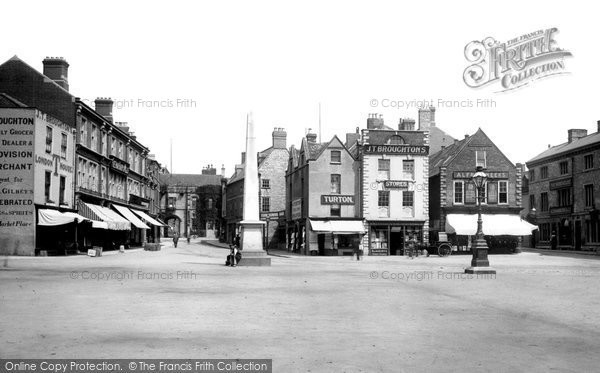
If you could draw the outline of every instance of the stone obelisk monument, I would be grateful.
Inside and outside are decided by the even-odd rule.
[[[246,160],[244,168],[243,220],[240,222],[241,226],[241,247],[242,259],[239,264],[241,266],[271,266],[271,260],[263,248],[263,228],[265,224],[259,217],[259,188],[258,171],[257,152],[254,145],[256,141],[252,113],[249,113],[247,117],[246,150]]]

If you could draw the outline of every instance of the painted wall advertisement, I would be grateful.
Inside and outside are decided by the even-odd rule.
[[[35,241],[35,210],[33,197],[34,179],[34,145],[35,109],[1,109],[0,115],[0,254],[7,255],[34,255]]]

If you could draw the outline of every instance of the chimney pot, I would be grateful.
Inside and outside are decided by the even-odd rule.
[[[568,132],[568,143],[572,143],[571,142],[587,136],[587,130],[585,129],[569,129]]]
[[[113,114],[112,116],[113,108],[113,100],[109,98],[105,98],[99,97],[95,99],[95,111],[102,116],[108,121],[112,123],[113,123]]]

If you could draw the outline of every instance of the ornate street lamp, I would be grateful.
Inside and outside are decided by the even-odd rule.
[[[482,223],[481,202],[485,195],[484,190],[485,189],[488,177],[481,166],[477,166],[476,173],[472,176],[472,181],[475,186],[477,195],[478,209],[477,231],[472,249],[473,256],[471,262],[471,267],[465,269],[465,273],[474,274],[494,274],[497,272],[489,266],[488,253],[488,247],[483,234]]]

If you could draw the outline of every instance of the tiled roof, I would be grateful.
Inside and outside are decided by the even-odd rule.
[[[457,141],[434,154],[430,155],[429,162],[429,177],[437,175],[440,171],[440,167],[448,165],[454,158],[457,154],[461,152],[468,143],[473,139],[474,135]],[[481,129],[477,130],[481,132]]]
[[[27,108],[28,106],[12,97],[5,93],[0,93],[0,107],[5,108]]]
[[[574,140],[570,143],[567,142],[562,144],[551,147],[536,156],[526,163],[531,163],[539,161],[548,158],[575,151],[581,148],[600,143],[600,132],[596,132],[587,136]]]

